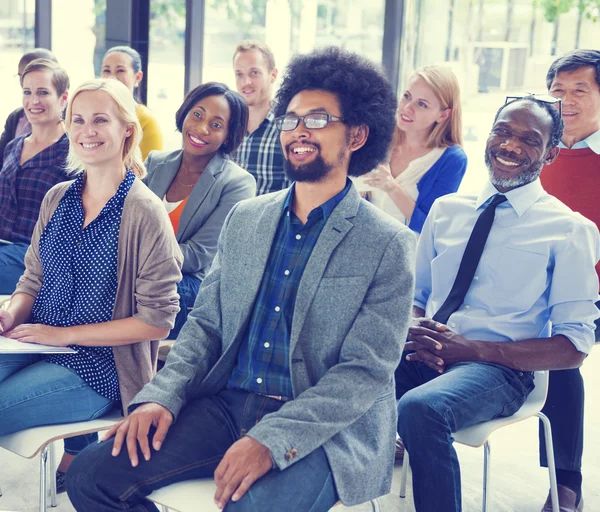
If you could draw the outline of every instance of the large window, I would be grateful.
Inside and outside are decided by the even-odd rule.
[[[52,0],[52,25],[51,29],[52,39],[52,51],[56,56],[60,65],[67,71],[70,79],[71,91],[73,91],[83,82],[100,75],[94,67],[98,59],[96,49],[99,44],[102,52],[104,45],[104,25],[101,24],[105,16],[106,6],[106,0],[79,0],[75,2],[68,0]],[[101,61],[102,55],[98,57]]]
[[[0,81],[3,85],[0,97],[0,129],[3,129],[4,121],[9,113],[21,105],[22,94],[17,74],[18,70],[18,63],[23,53],[32,49],[35,43],[34,34],[34,26],[35,0],[3,0],[0,4]]]
[[[184,95],[185,68],[184,63],[186,17],[185,12],[185,0],[151,0],[149,43],[148,78],[147,87],[147,104],[159,120],[164,138],[165,149],[176,149],[181,147],[181,135],[176,131],[175,122],[175,114],[182,102]]]
[[[208,0],[205,23],[203,81],[223,81],[231,86],[235,85],[232,64],[233,51],[242,39],[256,39],[269,45],[274,52],[278,69],[283,70],[293,54],[309,51],[318,46],[337,45],[357,52],[380,63],[382,56],[383,26],[385,0],[374,0],[368,3],[361,0]]]
[[[591,10],[580,12],[577,7],[578,2],[517,0],[407,0],[406,22],[401,59],[402,72],[399,87],[401,93],[413,70],[422,65],[444,63],[452,68],[459,80],[462,92],[464,145],[469,159],[469,165],[460,191],[477,192],[488,178],[484,163],[485,143],[496,111],[503,103],[507,93],[524,92],[546,92],[545,75],[555,57],[578,47],[600,49],[600,24],[591,20],[599,14],[592,2],[579,2]]]

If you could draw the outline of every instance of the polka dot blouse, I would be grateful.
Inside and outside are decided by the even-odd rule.
[[[84,182],[83,175],[79,176],[67,190],[41,235],[39,243],[39,252],[43,270],[43,283],[32,310],[32,322],[61,327],[99,323],[111,320],[117,289],[118,239],[124,201],[135,179],[134,174],[129,170],[116,193],[107,203],[96,218],[83,229],[84,213],[81,196]],[[46,361],[72,369],[95,391],[110,400],[120,400],[118,377],[111,347],[94,347],[73,345],[77,354],[55,354],[47,356]]]

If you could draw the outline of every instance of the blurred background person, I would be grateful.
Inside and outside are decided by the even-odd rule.
[[[391,146],[389,164],[383,164],[364,177],[364,183],[372,189],[370,196],[371,201],[386,212],[407,225],[415,232],[420,233],[424,222],[434,201],[439,197],[457,191],[467,168],[467,157],[462,148],[462,120],[459,85],[455,75],[448,67],[433,65],[419,68],[411,78],[398,106],[396,132]]]
[[[69,144],[62,119],[68,95],[69,81],[67,74],[56,62],[45,59],[36,59],[28,64],[22,72],[21,81],[23,92],[23,109],[31,128],[31,133],[17,137],[8,143],[5,149],[3,166],[0,172],[0,283],[0,294],[12,294],[19,279],[25,269],[24,260],[39,213],[40,206],[47,191],[59,182],[67,180],[71,175],[66,166]]]
[[[12,140],[17,137],[31,133],[31,126],[28,120],[23,107],[21,106],[15,110],[7,117],[2,135],[0,137],[0,168],[2,168],[4,151],[7,144]],[[22,56],[18,64],[18,68],[17,77],[20,81],[26,66],[35,59],[42,58],[56,62],[58,61],[51,51],[44,48],[37,48],[26,53]]]
[[[279,139],[279,130],[276,128],[271,104],[274,91],[274,84],[278,74],[273,53],[269,47],[257,41],[246,40],[240,43],[234,51],[233,64],[237,90],[247,102],[249,110],[249,118],[246,136],[232,159],[255,177],[257,186],[257,194],[260,195],[281,190],[288,187],[291,183],[285,173],[283,155]]]
[[[546,191],[593,222],[600,228],[600,202],[598,195],[600,188],[600,50],[576,50],[556,59],[549,69],[546,78],[547,88],[551,95],[562,100],[562,116],[564,128],[559,155],[552,164],[544,167],[540,176],[542,185]],[[582,461],[584,441],[584,382],[579,368],[550,372],[549,388],[546,403],[543,410],[552,423],[552,436],[561,511],[582,510]],[[540,457],[542,466],[547,467],[545,439],[540,431]],[[600,319],[596,319],[595,340],[600,341]],[[542,511],[552,511],[549,497]],[[595,266],[600,279],[600,262]],[[595,304],[600,307],[600,301]]]
[[[188,310],[193,306],[202,281],[209,269],[216,252],[218,237],[227,215],[236,202],[256,196],[256,184],[254,178],[230,159],[229,155],[235,151],[244,138],[248,119],[248,107],[242,97],[222,83],[211,82],[199,86],[189,92],[176,114],[176,126],[183,136],[183,149],[171,152],[152,152],[146,162],[148,173],[146,180],[147,186],[161,198],[167,211],[184,259],[182,271],[184,277],[177,287],[180,298],[180,310],[169,338],[175,339],[187,318]]]
[[[71,141],[68,167],[80,170],[76,179],[56,186],[45,197],[26,258],[26,270],[6,310],[0,312],[0,328],[6,336],[19,341],[74,348],[78,351],[72,354],[54,354],[0,355],[0,436],[35,426],[91,420],[106,414],[117,404],[126,410],[128,404],[154,373],[158,348],[158,340],[164,338],[172,327],[178,308],[176,284],[181,278],[182,255],[174,239],[167,216],[160,202],[140,180],[146,175],[138,147],[141,129],[135,113],[136,105],[129,91],[116,80],[97,79],[82,84],[75,92],[67,110],[66,125]],[[93,434],[66,439],[64,455],[57,472],[57,491],[64,491],[64,474],[74,456],[98,436]]]
[[[133,94],[137,104],[137,108],[136,112],[142,128],[143,137],[140,143],[140,148],[144,161],[152,150],[163,150],[163,138],[158,121],[151,112],[150,109],[140,102],[138,87],[143,77],[141,56],[137,51],[130,47],[126,46],[116,46],[108,49],[103,58],[101,74],[103,78],[114,77],[127,86]]]

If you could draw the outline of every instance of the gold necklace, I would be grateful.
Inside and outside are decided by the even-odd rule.
[[[195,186],[197,182],[197,181],[191,184],[187,184],[183,183],[179,177],[179,173],[178,172],[175,178],[175,179],[177,182],[178,183],[185,188],[191,188]],[[187,173],[188,173],[187,169],[184,168],[184,172]]]

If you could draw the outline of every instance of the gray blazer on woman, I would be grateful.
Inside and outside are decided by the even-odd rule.
[[[176,237],[184,257],[182,272],[203,280],[209,269],[216,252],[218,238],[225,219],[232,207],[241,200],[256,196],[256,183],[254,177],[232,161],[215,154],[193,189],[182,213]],[[176,175],[182,161],[183,149],[172,152],[153,151],[149,154],[145,163],[148,173],[144,180],[148,187],[162,200]]]

